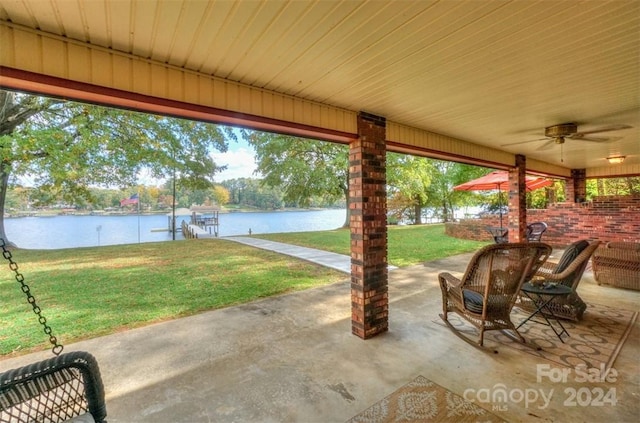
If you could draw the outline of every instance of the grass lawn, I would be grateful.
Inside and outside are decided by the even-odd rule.
[[[219,239],[195,240],[56,250],[13,250],[12,255],[55,335],[64,344],[192,314],[247,302],[260,298],[324,285],[349,279],[348,275],[286,256]],[[0,271],[0,355],[19,354],[49,347],[48,340],[6,261],[5,271]],[[478,249],[487,243],[455,239],[445,236],[443,225],[389,227],[389,263],[402,267]],[[349,230],[261,235],[262,238],[349,254]]]
[[[194,314],[199,312],[247,302],[259,298],[328,284],[349,278],[346,274],[278,254],[245,246],[232,242],[214,239],[196,240],[57,250],[13,250],[12,255],[53,331],[62,344],[111,333],[155,322]],[[6,267],[0,274],[0,355],[29,352],[30,350],[48,348],[48,339],[6,261]]]
[[[476,250],[489,243],[453,238],[444,234],[444,224],[431,225],[389,226],[388,231],[388,260],[390,264],[400,267],[412,265]],[[321,249],[347,255],[350,255],[350,229],[337,229],[339,230],[295,233],[286,233],[255,235],[253,236],[274,241]]]

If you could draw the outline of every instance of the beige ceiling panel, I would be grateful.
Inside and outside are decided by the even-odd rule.
[[[16,62],[14,53],[15,49],[14,31],[8,26],[0,25],[0,39],[2,42],[2,48],[0,48],[0,62],[7,66],[16,67]]]
[[[595,167],[586,169],[586,174],[587,178],[610,177],[615,177],[623,175],[640,175],[640,164],[627,164],[623,163],[621,164],[611,165],[599,167]]]
[[[224,24],[226,16],[237,7],[236,2],[226,1],[208,1],[208,6],[206,10],[203,14],[202,20],[198,22],[197,29],[193,39],[188,46],[186,53],[184,66],[190,69],[208,74],[212,73],[217,63],[220,59],[218,53],[215,49],[215,41]]]
[[[273,89],[271,80],[291,64],[296,62],[302,53],[308,48],[307,39],[310,34],[315,33],[322,35],[320,31],[326,24],[325,18],[335,6],[333,3],[325,1],[311,1],[297,2],[280,2],[284,7],[280,10],[276,20],[269,25],[256,41],[251,50],[247,50],[241,65],[234,72],[241,82],[259,86],[264,88]]]
[[[134,92],[147,95],[151,95],[151,80],[150,75],[152,66],[149,62],[141,60],[132,60],[131,63],[132,78],[134,87]]]
[[[166,67],[155,65],[150,66],[150,73],[149,77],[151,82],[151,89],[149,95],[160,98],[170,98],[168,95],[168,86],[169,82],[168,77],[168,70]]]
[[[240,86],[236,86],[236,94],[240,100],[239,109],[236,110],[245,111],[250,114],[254,114],[260,108],[259,106],[253,107],[253,102],[257,98],[261,98],[260,93],[251,88],[246,89],[242,89]]]
[[[43,24],[36,19],[34,14],[27,2],[19,1],[12,1],[10,2],[2,2],[0,5],[0,9],[4,20],[11,20],[13,23],[34,28]]]
[[[133,15],[135,8],[135,3],[130,5],[128,2],[118,1],[111,1],[106,3],[106,12],[108,39],[106,47],[110,47],[114,50],[129,53],[132,51],[134,34],[137,30],[132,29]]]
[[[224,96],[225,102],[222,108],[227,110],[236,111],[241,111],[240,97],[239,92],[240,91],[238,85],[230,82],[224,82]]]
[[[214,30],[216,35],[209,47],[207,60],[210,64],[209,68],[203,71],[221,76],[222,78],[227,77],[235,65],[235,60],[238,60],[238,55],[244,53],[244,50],[240,51],[236,48],[234,50],[234,43],[242,39],[242,33],[247,24],[251,19],[256,10],[260,8],[260,2],[249,2],[241,5],[234,3],[232,8],[220,27]]]
[[[114,69],[113,64],[113,55],[106,52],[92,49],[90,52],[91,62],[91,78],[90,76],[91,83],[99,86],[114,87],[114,72],[118,73],[125,72],[129,69],[118,70]]]
[[[213,87],[213,83],[211,79],[194,73],[194,74],[185,75],[185,86],[187,98],[198,98],[198,103],[204,106],[213,107]],[[195,77],[195,82],[191,81]],[[195,93],[191,89],[195,90]]]
[[[129,58],[119,55],[112,55],[113,65],[113,70],[116,74],[113,80],[113,87],[125,91],[134,91],[133,74],[133,63],[134,61]]]
[[[295,42],[286,43],[284,47],[274,46],[278,52],[278,60],[272,64],[269,72],[262,77],[258,79],[257,83],[271,90],[280,91],[290,95],[298,90],[300,85],[306,80],[329,66],[334,67],[327,59],[315,62],[313,66],[305,66],[311,52],[327,48],[327,39],[334,28],[340,25],[344,18],[360,7],[362,7],[362,3],[354,2],[328,2],[318,1],[313,4],[313,8],[299,20],[292,22]],[[332,43],[328,46],[338,50],[345,43],[345,39],[340,43]],[[284,20],[289,21],[287,16]]]
[[[284,2],[254,2],[238,7],[228,24],[236,33],[230,43],[225,41],[225,47],[220,50],[221,55],[215,75],[225,78],[232,74],[234,80],[242,80],[242,76],[249,68],[255,72],[270,71],[264,67],[257,68],[251,64],[253,55],[258,53],[264,39],[270,39],[274,36],[273,31],[279,32],[283,29],[275,29],[277,24],[275,21],[283,8]],[[264,37],[264,33],[269,33],[269,37]]]
[[[167,83],[166,81],[167,91],[167,97],[171,99],[185,102],[186,101],[196,104],[199,102],[198,96],[187,98],[185,91],[184,76],[184,72],[176,68],[167,68],[166,73]]]
[[[256,89],[252,89],[250,92],[251,96],[250,103],[251,113],[258,116],[272,115],[272,112],[267,110],[265,107],[265,99],[271,96],[262,90]]]
[[[191,100],[197,104],[203,104],[203,96],[201,96],[200,78],[197,74],[193,73],[189,73],[185,72],[182,76],[184,81],[183,101]]]
[[[179,13],[175,15],[176,20],[174,26],[167,27],[172,29],[161,37],[162,31],[158,34],[157,41],[158,46],[161,46],[166,52],[166,58],[160,61],[165,61],[170,64],[181,67],[184,66],[190,53],[192,47],[199,42],[199,38],[203,31],[212,30],[208,28],[204,19],[210,15],[212,6],[210,2],[183,1]],[[167,42],[167,47],[162,45]],[[181,4],[176,1],[175,4]]]
[[[269,15],[269,19],[261,25],[253,28],[250,44],[243,52],[241,59],[232,70],[238,81],[243,83],[259,86],[265,82],[266,73],[272,73],[281,66],[287,55],[282,52],[290,52],[293,44],[298,42],[299,37],[295,30],[298,25],[281,25],[281,20],[285,18],[291,22],[298,22],[313,9],[314,5],[312,1],[295,1],[293,2],[265,2],[265,4],[275,8]],[[260,32],[255,28],[260,28]]]
[[[67,70],[68,78],[72,80],[84,82],[92,83],[91,76],[92,67],[91,58],[91,51],[89,48],[73,43],[68,43],[66,46],[68,57],[67,66],[68,66]],[[56,54],[56,52],[51,52],[51,54]]]
[[[559,177],[567,178],[571,177],[571,170],[564,167],[562,167],[545,162],[534,159],[526,157],[526,164],[527,170],[535,173],[539,173],[547,175],[551,175]]]
[[[155,34],[159,29],[156,24],[157,2],[151,1],[136,1],[131,3],[131,26],[128,32],[133,36],[132,41],[132,49],[125,52],[131,53],[144,59],[149,59],[152,55],[152,47],[155,41]],[[123,2],[126,4],[129,2]]]
[[[61,40],[42,37],[41,39],[43,55],[42,53],[43,67],[50,70],[52,76],[63,78],[68,77],[68,57],[66,53],[66,46]]]
[[[490,163],[494,163],[507,166],[513,166],[515,162],[514,155],[493,149],[489,149],[460,140],[407,126],[390,121],[387,121],[386,135],[387,141],[407,145],[417,147],[417,153],[420,149],[427,150],[427,156],[437,157],[442,158],[428,153],[439,152],[449,156],[451,160],[458,161],[463,158],[467,158],[472,159],[478,162]]]
[[[223,80],[219,79],[212,79],[212,87],[211,94],[213,98],[212,106],[217,108],[224,109],[228,105],[227,94],[227,82]]]
[[[100,7],[101,2],[93,5],[84,0],[78,2],[72,1],[55,1],[51,2],[55,10],[55,16],[59,21],[58,30],[53,34],[67,37],[71,39],[83,42],[88,42],[91,38],[91,32],[93,28],[89,27],[85,14],[86,7]],[[38,0],[24,0],[36,7],[39,2]],[[96,40],[104,39],[96,34]],[[48,22],[49,25],[53,25],[53,22]]]
[[[108,3],[94,3],[89,2],[84,3],[83,14],[83,21],[89,32],[87,36],[88,41],[92,44],[105,47],[111,46],[112,42],[110,34],[112,30],[111,21],[112,21],[112,17],[107,6]],[[126,18],[123,16],[121,17],[117,17],[117,19]]]
[[[180,59],[174,59],[171,55],[174,44],[179,30],[187,37],[190,37],[194,28],[192,24],[188,27],[184,26],[184,11],[190,8],[187,4],[181,1],[167,1],[158,3],[155,11],[151,44],[151,54],[146,56],[157,62],[174,64]],[[205,3],[199,2],[188,2],[196,7]]]
[[[395,30],[393,15],[389,11],[393,6],[389,3],[381,3],[371,11],[370,5],[360,4],[360,8],[354,10],[343,19],[331,27],[326,27],[327,32],[318,43],[309,46],[308,51],[304,52],[304,59],[290,69],[298,75],[299,81],[292,94],[311,99],[317,99],[321,97],[315,88],[318,82],[325,81],[338,87],[360,82],[352,78],[354,74],[351,69],[360,58],[378,54],[381,49],[378,37],[370,35],[368,28],[377,26],[382,31],[391,31]],[[403,4],[399,2],[396,6],[398,14],[402,13]],[[305,63],[317,63],[315,67],[304,69]],[[281,74],[282,82],[286,83],[287,74]],[[368,72],[372,72],[374,68],[368,68]]]
[[[7,46],[3,44],[3,49],[8,48],[13,48],[13,62],[17,68],[24,69],[34,72],[42,72],[42,58],[43,54],[41,38],[31,33],[26,33],[22,31],[12,31],[11,41],[15,44]],[[54,52],[47,52],[47,54],[58,54]]]

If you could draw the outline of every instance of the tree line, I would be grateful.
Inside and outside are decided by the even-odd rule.
[[[42,190],[38,187],[30,187],[17,184],[10,184],[6,192],[5,211],[10,215],[36,210],[57,211],[67,211],[71,209],[79,211],[137,211],[139,206],[140,211],[145,212],[165,211],[174,207],[174,196],[173,181],[170,180],[160,186],[137,185],[123,189],[114,189],[94,187],[87,188],[87,196],[79,197],[70,202],[65,200],[63,196],[52,196],[48,190]],[[259,178],[237,178],[223,181],[205,189],[196,189],[176,183],[175,194],[175,208],[188,208],[194,205],[225,207],[229,209],[260,210],[274,210],[303,207],[293,201],[285,201],[282,190],[267,186]],[[323,202],[321,198],[312,198],[304,207],[326,208],[331,207],[345,207],[340,201],[329,203]],[[121,205],[121,201],[135,194],[138,196],[138,203]]]

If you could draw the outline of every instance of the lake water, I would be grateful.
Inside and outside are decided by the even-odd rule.
[[[66,216],[13,218],[5,219],[5,229],[9,240],[21,248],[32,249],[55,249],[165,241],[172,240],[171,232],[167,231],[169,221],[167,215],[127,215],[125,216]],[[240,213],[220,213],[219,218],[219,236],[248,235],[250,229],[254,234],[330,230],[342,227],[346,214],[346,210],[335,210],[303,211]],[[191,216],[177,216],[177,226],[182,220],[189,221]],[[176,234],[176,239],[183,239],[179,230]],[[164,229],[164,231],[153,231],[157,229]]]

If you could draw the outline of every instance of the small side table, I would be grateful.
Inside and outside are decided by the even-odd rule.
[[[541,315],[547,323],[536,320],[532,321],[550,326],[559,339],[564,343],[562,339],[563,334],[570,336],[568,332],[559,319],[548,305],[558,297],[566,296],[573,292],[571,288],[561,284],[550,286],[537,286],[528,282],[522,285],[521,290],[525,296],[529,298],[536,305],[536,309],[532,314],[519,324],[517,328],[519,328],[537,315]],[[552,324],[550,319],[555,321],[561,329],[559,332]]]

